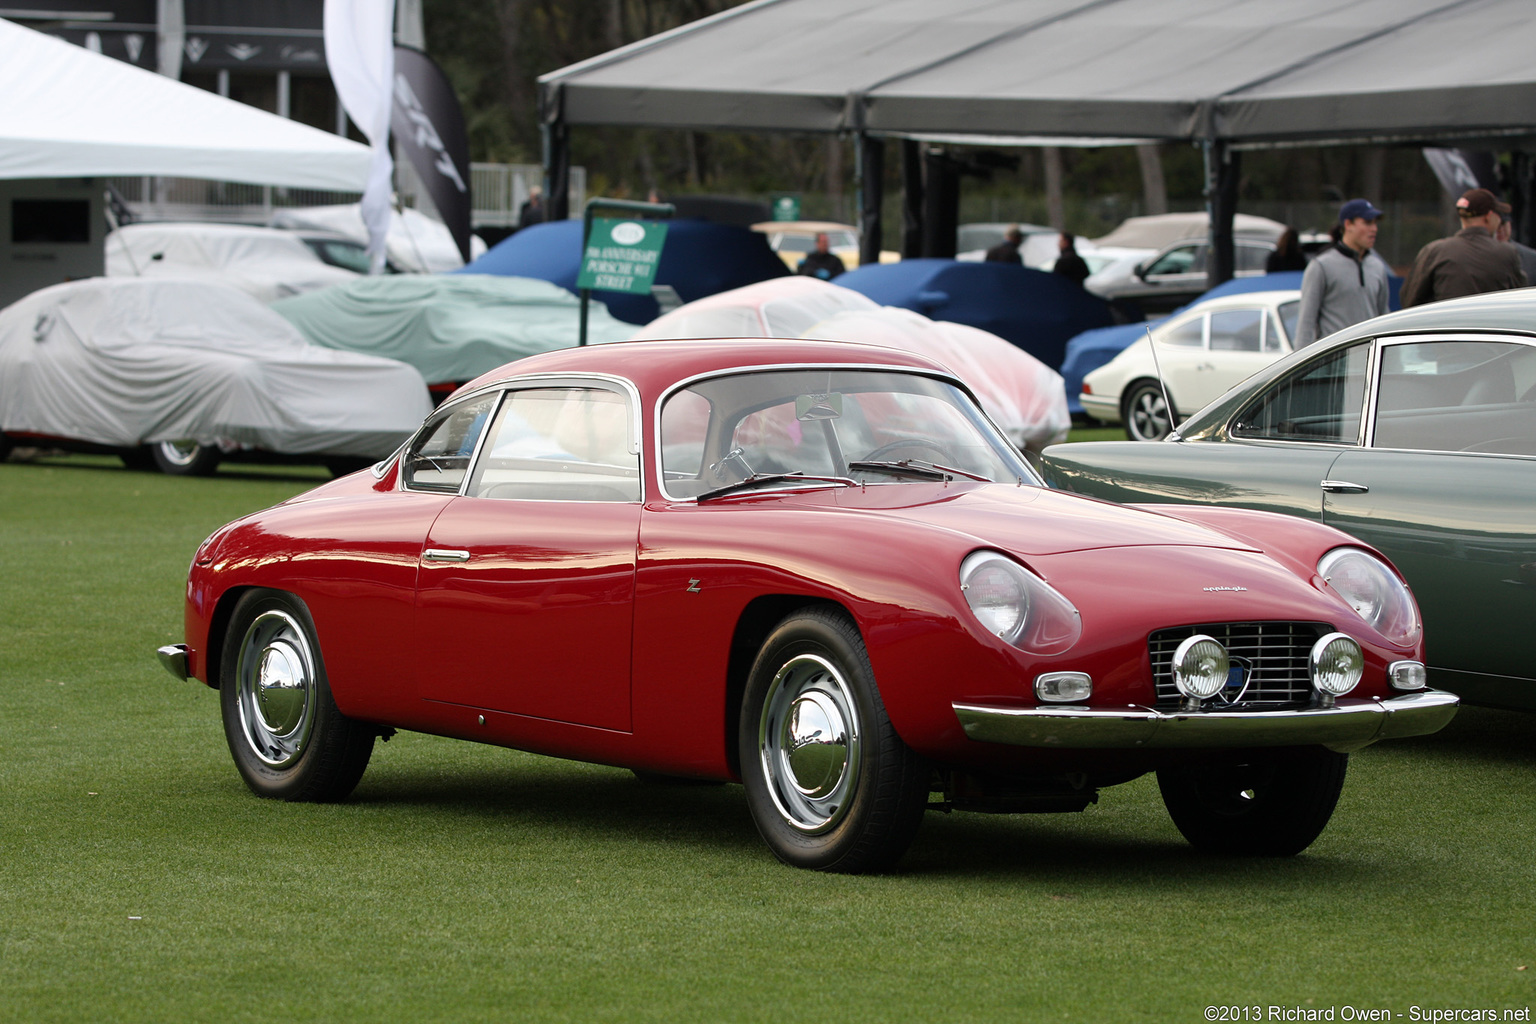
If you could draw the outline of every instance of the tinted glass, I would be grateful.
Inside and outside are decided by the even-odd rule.
[[[1263,246],[1236,244],[1234,254],[1236,272],[1262,272],[1266,270],[1267,259],[1272,250]]]
[[[1210,316],[1209,348],[1213,351],[1231,351],[1258,352],[1262,350],[1264,312],[1257,309],[1218,311]]]
[[[1370,345],[1368,341],[1334,353],[1319,361],[1309,363],[1274,383],[1233,422],[1233,436],[1279,440],[1326,442],[1353,444],[1358,442],[1367,379]]]
[[[403,483],[410,489],[457,493],[463,481],[478,439],[499,395],[492,394],[444,408],[435,413],[421,433],[409,448],[403,461]]]
[[[1291,301],[1282,304],[1278,310],[1279,315],[1284,328],[1287,339],[1295,338],[1299,316],[1299,301]]]
[[[1204,346],[1204,333],[1207,316],[1197,315],[1181,324],[1172,327],[1160,336],[1162,345],[1197,348]]]
[[[495,499],[582,501],[637,501],[640,496],[638,456],[634,454],[628,401],[622,393],[594,388],[540,388],[510,391],[490,430],[466,494]]]
[[[1148,276],[1203,272],[1205,268],[1205,245],[1190,245],[1177,248],[1167,253],[1157,260],[1147,271]]]
[[[1383,346],[1373,444],[1377,447],[1443,451],[1467,451],[1536,455],[1536,348],[1513,342],[1446,341],[1388,345]]]

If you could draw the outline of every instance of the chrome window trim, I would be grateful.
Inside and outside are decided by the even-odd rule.
[[[1536,338],[1525,335],[1488,331],[1427,331],[1420,333],[1384,336],[1373,339],[1374,358],[1371,370],[1370,408],[1369,427],[1364,441],[1359,447],[1365,450],[1469,457],[1478,456],[1529,460],[1536,457],[1509,453],[1454,451],[1443,449],[1426,449],[1379,447],[1375,444],[1377,404],[1381,375],[1385,360],[1385,349],[1413,344],[1429,344],[1453,342],[1492,343],[1508,343],[1536,349]]]
[[[663,410],[672,396],[702,381],[741,374],[804,371],[826,371],[835,372],[858,371],[898,373],[924,377],[952,385],[969,399],[985,426],[992,431],[994,440],[1026,470],[1025,480],[1035,486],[1046,487],[1045,483],[1024,454],[1015,447],[986,411],[969,387],[955,375],[919,367],[886,364],[840,363],[783,363],[724,367],[706,371],[683,378],[662,390],[653,409],[651,441],[661,497],[670,502],[697,502],[696,498],[674,496],[667,489],[662,463],[661,420]]]
[[[619,375],[600,373],[546,372],[511,377],[490,382],[462,395],[457,394],[437,408],[407,440],[392,458],[400,459],[441,410],[483,397],[489,393],[498,393],[487,416],[486,426],[477,438],[462,480],[454,496],[462,497],[478,463],[488,432],[509,392],[541,388],[559,387],[592,388],[596,383],[597,389],[618,392],[626,398],[630,412],[630,454],[636,457],[641,496],[633,501],[611,502],[607,504],[640,504],[646,500],[640,403],[639,391],[632,381]],[[406,487],[402,464],[397,489],[413,493],[446,494],[450,492]],[[554,499],[489,499],[494,500],[549,501]]]
[[[1287,447],[1318,447],[1334,450],[1365,447],[1364,439],[1374,425],[1376,368],[1379,360],[1379,338],[1361,339],[1357,338],[1318,353],[1315,358],[1303,361],[1280,377],[1268,382],[1227,417],[1220,430],[1219,437],[1233,443],[1269,445]],[[1306,440],[1266,437],[1250,437],[1234,433],[1234,424],[1282,381],[1288,381],[1307,372],[1317,364],[1342,352],[1361,345],[1369,346],[1366,368],[1366,389],[1360,424],[1354,440]]]

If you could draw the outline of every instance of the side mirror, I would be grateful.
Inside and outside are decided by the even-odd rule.
[[[1149,269],[1149,265],[1144,263],[1136,265],[1134,272],[1136,277],[1144,281],[1146,280]]]

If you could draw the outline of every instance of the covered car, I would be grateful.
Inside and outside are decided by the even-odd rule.
[[[1239,506],[1300,517],[1339,528],[1390,557],[1405,576],[1424,612],[1430,681],[1473,702],[1536,712],[1536,667],[1529,627],[1536,613],[1536,326],[1536,289],[1522,289],[1433,303],[1361,322],[1273,362],[1191,417],[1161,443],[1108,442],[1054,446],[1044,454],[1046,478],[1057,487],[1118,501]]]
[[[1001,336],[1053,369],[1061,365],[1067,340],[1084,330],[1117,322],[1109,305],[1063,277],[1013,264],[924,258],[860,268],[840,277],[837,284],[858,291],[881,305],[910,309],[933,319],[965,324]]]
[[[1064,438],[1071,427],[1060,376],[1024,351],[989,333],[960,324],[935,321],[908,310],[880,306],[857,292],[805,276],[772,280],[708,297],[663,315],[634,334],[634,340],[654,339],[799,337],[875,344],[921,354],[942,362],[968,384],[987,412],[1015,445],[1034,451]]]
[[[683,302],[692,302],[709,295],[772,278],[788,276],[790,272],[769,246],[765,236],[750,229],[693,219],[671,220],[653,284],[672,288]],[[543,279],[576,294],[582,249],[582,220],[541,223],[519,231],[464,268],[463,272]],[[635,325],[650,323],[661,311],[656,299],[651,296],[594,289],[591,297],[604,303],[615,317]]]
[[[178,279],[229,285],[266,302],[357,279],[356,272],[325,263],[303,240],[288,232],[247,225],[182,222],[148,222],[125,225],[111,232],[105,240],[105,264],[107,277],[137,277],[151,280]]]
[[[543,280],[476,274],[448,275],[378,275],[274,303],[271,308],[292,323],[310,343],[324,348],[368,353],[398,360],[415,367],[439,395],[502,364],[524,356],[577,345],[579,337],[579,300],[567,290]],[[588,339],[590,343],[624,340],[634,328],[612,317],[601,302],[592,302],[588,312]]]
[[[437,273],[458,269],[465,264],[449,229],[439,221],[409,206],[402,210],[391,210],[386,242],[386,255],[389,266],[403,273]],[[367,246],[368,235],[359,204],[311,207],[292,207],[276,211],[271,219],[272,226],[310,237],[328,234],[350,239],[356,245]],[[476,257],[486,251],[483,240],[471,235],[471,256]]]
[[[227,286],[188,281],[96,278],[46,288],[0,311],[0,426],[6,446],[22,441],[119,452],[132,465],[152,459],[169,473],[211,473],[223,453],[300,455],[340,465],[383,457],[397,446],[432,406],[419,372],[397,360],[312,347],[289,322],[247,294]]]
[[[228,746],[241,779],[258,795],[289,800],[342,800],[362,777],[379,735],[406,728],[684,779],[743,782],[745,805],[772,853],[794,866],[845,872],[885,869],[903,855],[926,811],[1037,812],[1086,810],[1102,789],[1154,771],[1172,820],[1200,850],[1290,856],[1309,845],[1333,815],[1350,752],[1382,739],[1435,732],[1455,713],[1456,698],[1424,689],[1419,612],[1396,570],[1371,548],[1323,524],[1238,509],[1124,507],[1047,489],[952,374],[933,360],[887,348],[822,341],[726,340],[624,343],[535,355],[472,382],[437,409],[395,457],[218,529],[195,551],[185,588],[185,640],[157,652],[170,672],[217,687]]]

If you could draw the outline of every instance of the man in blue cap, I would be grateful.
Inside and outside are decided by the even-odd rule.
[[[1365,199],[1352,199],[1340,207],[1336,242],[1313,258],[1303,275],[1299,316],[1294,347],[1303,347],[1346,327],[1389,311],[1389,267],[1373,249],[1382,212]]]

